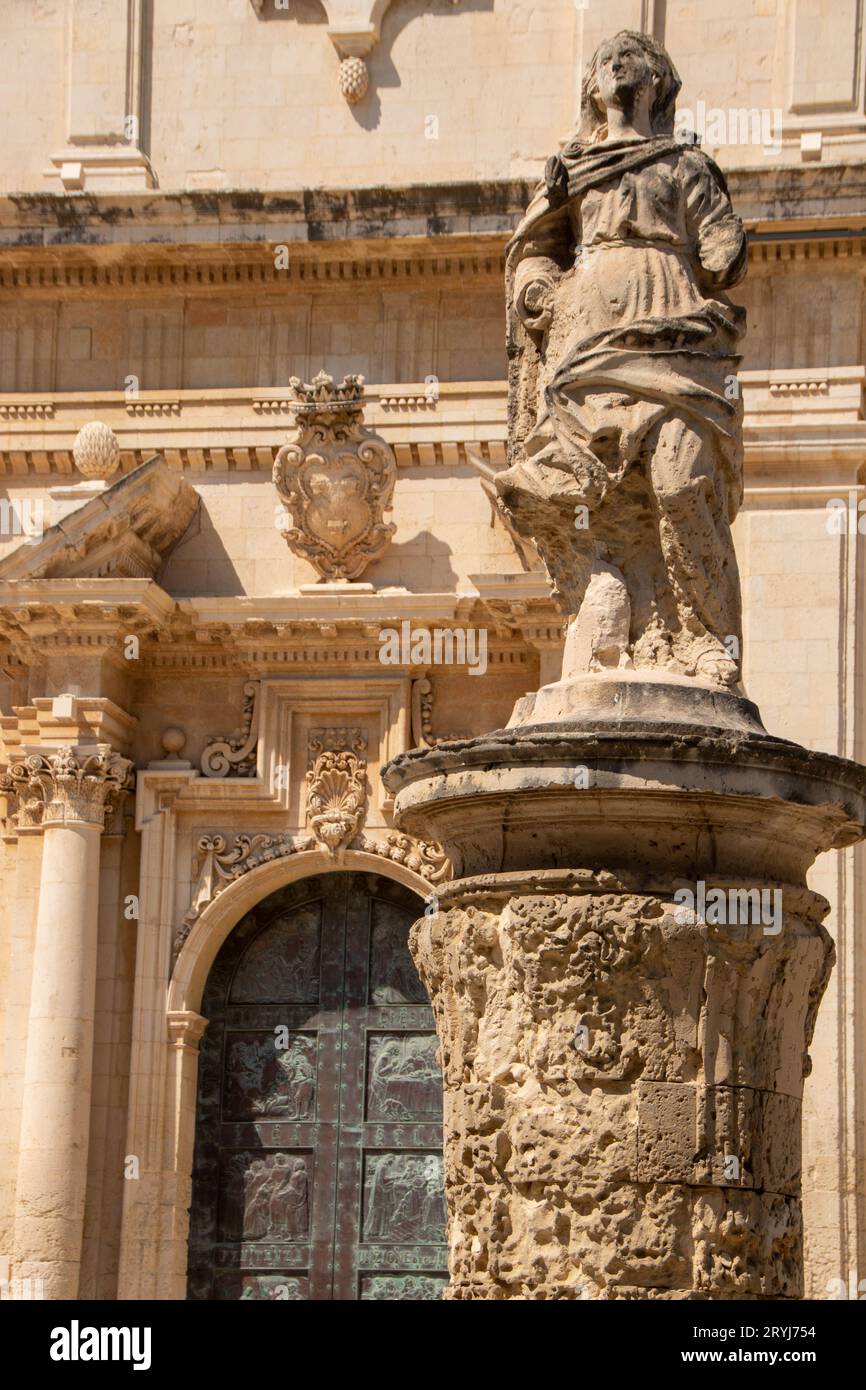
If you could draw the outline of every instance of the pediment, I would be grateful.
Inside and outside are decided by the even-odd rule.
[[[0,580],[52,578],[154,578],[168,553],[187,529],[198,507],[199,496],[181,474],[169,467],[161,457],[155,455],[64,516],[37,539],[24,542],[0,561]]]

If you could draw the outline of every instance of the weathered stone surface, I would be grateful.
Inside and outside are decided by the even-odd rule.
[[[855,765],[766,735],[754,706],[725,695],[715,724],[642,724],[638,717],[518,727],[401,756],[384,771],[400,825],[439,840],[454,862],[457,881],[442,887],[413,931],[412,949],[436,1010],[446,1094],[446,1179],[451,1215],[451,1298],[794,1298],[802,1295],[802,1226],[799,1207],[801,1099],[815,1017],[835,953],[822,921],[828,904],[805,886],[816,853],[860,838],[866,819],[866,772]],[[746,910],[756,889],[779,909],[774,919]],[[681,890],[689,884],[703,892],[701,911],[683,910]],[[713,890],[722,889],[732,915],[710,912]],[[712,704],[692,705],[711,720]]]
[[[815,895],[791,890],[792,910],[779,934],[770,937],[758,926],[719,929],[677,921],[675,905],[654,894],[606,890],[538,893],[538,881],[519,893],[493,875],[440,889],[436,910],[416,923],[411,945],[436,1010],[446,1088],[446,1178],[451,1206],[452,1298],[702,1297],[795,1296],[799,1293],[800,1098],[805,1050],[832,959],[832,945],[820,922],[825,906]],[[793,1010],[785,1033],[777,1024]]]
[[[495,479],[500,502],[518,531],[535,539],[565,613],[575,616],[563,671],[569,675],[615,667],[662,668],[721,687],[738,685],[740,671],[741,611],[739,581],[730,528],[742,499],[742,405],[735,373],[746,314],[723,293],[744,278],[747,240],[717,165],[673,128],[680,77],[663,47],[647,35],[624,31],[597,49],[583,79],[580,128],[560,153],[549,158],[542,181],[508,249],[506,274],[510,368],[509,467]]]

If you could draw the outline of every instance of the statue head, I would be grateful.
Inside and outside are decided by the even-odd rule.
[[[582,85],[581,116],[578,140],[587,144],[603,138],[607,122],[607,108],[609,104],[618,106],[630,115],[645,101],[653,135],[673,134],[676,98],[681,87],[681,81],[664,47],[648,35],[624,29],[600,45],[587,66]]]

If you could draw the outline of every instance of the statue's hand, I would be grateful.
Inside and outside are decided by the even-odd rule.
[[[553,305],[553,286],[546,281],[534,280],[526,286],[518,306],[520,317],[528,326],[537,331],[547,329],[552,321]]]
[[[559,155],[554,155],[548,159],[545,166],[544,177],[548,199],[552,203],[561,203],[568,195],[568,172],[564,163]]]

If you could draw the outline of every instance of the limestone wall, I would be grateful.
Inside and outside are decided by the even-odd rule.
[[[7,138],[0,153],[0,190],[18,191],[57,187],[256,188],[392,185],[534,174],[576,120],[580,71],[602,37],[647,21],[675,57],[684,82],[682,105],[693,111],[707,148],[718,150],[726,165],[851,156],[866,149],[861,67],[864,41],[857,0],[731,0],[723,9],[686,0],[657,4],[622,0],[392,0],[384,9],[379,39],[367,56],[369,91],[357,105],[349,105],[339,88],[340,53],[327,32],[347,29],[341,0],[144,0],[128,9],[110,0],[7,0],[0,15],[0,38],[8,66],[0,116]],[[94,157],[94,142],[107,150],[124,140],[143,155],[122,161]]]

